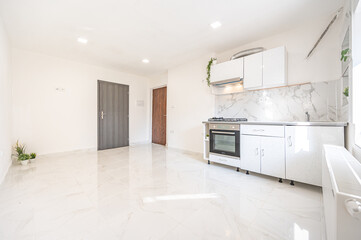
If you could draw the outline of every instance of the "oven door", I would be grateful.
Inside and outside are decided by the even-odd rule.
[[[240,133],[239,131],[229,130],[217,130],[211,129],[210,132],[210,152],[225,155],[240,157]]]

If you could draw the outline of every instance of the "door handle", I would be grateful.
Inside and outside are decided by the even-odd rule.
[[[346,208],[349,214],[353,217],[359,219],[357,220],[361,220],[361,204],[358,200],[354,199],[347,199],[345,202]]]
[[[259,153],[259,149],[257,147],[255,150],[255,154],[257,157]]]
[[[262,149],[261,151],[261,155],[263,158],[264,154],[264,149]]]
[[[292,146],[292,141],[291,136],[288,136],[287,139],[289,148],[290,147]]]
[[[235,135],[235,132],[226,132],[216,131],[212,131],[212,133],[217,134],[222,134],[231,135]]]
[[[105,112],[101,111],[101,119],[104,119],[104,113]]]

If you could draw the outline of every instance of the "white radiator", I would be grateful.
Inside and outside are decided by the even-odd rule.
[[[326,226],[327,240],[361,240],[361,163],[356,160],[344,147],[329,145],[324,145],[324,151],[322,165],[322,183],[324,210],[325,220]]]

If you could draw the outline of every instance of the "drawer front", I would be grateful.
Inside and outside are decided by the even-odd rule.
[[[240,166],[240,161],[239,159],[227,157],[213,154],[210,154],[209,156],[209,160],[213,162],[215,162],[239,168]]]
[[[279,126],[261,125],[242,125],[241,128],[241,133],[244,135],[250,135],[265,136],[280,137],[284,137],[284,126]]]

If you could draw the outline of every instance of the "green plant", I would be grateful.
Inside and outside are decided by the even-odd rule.
[[[18,158],[19,161],[23,161],[28,160],[30,159],[30,155],[28,154],[23,154],[25,153],[21,154],[20,154]]]
[[[30,159],[35,159],[36,157],[36,153],[30,153]]]
[[[16,156],[19,157],[20,155],[25,153],[25,147],[26,149],[25,145],[19,143],[18,139],[14,147],[14,151],[16,152]]]
[[[349,95],[349,87],[346,87],[343,92],[344,96],[348,97]]]
[[[348,53],[349,55],[350,49],[351,48],[347,48],[341,51],[341,59],[339,60],[346,62],[349,56]]]
[[[211,69],[213,62],[217,59],[215,58],[211,58],[209,62],[208,61],[207,70],[207,78],[206,78],[208,86],[210,86],[210,81]]]

